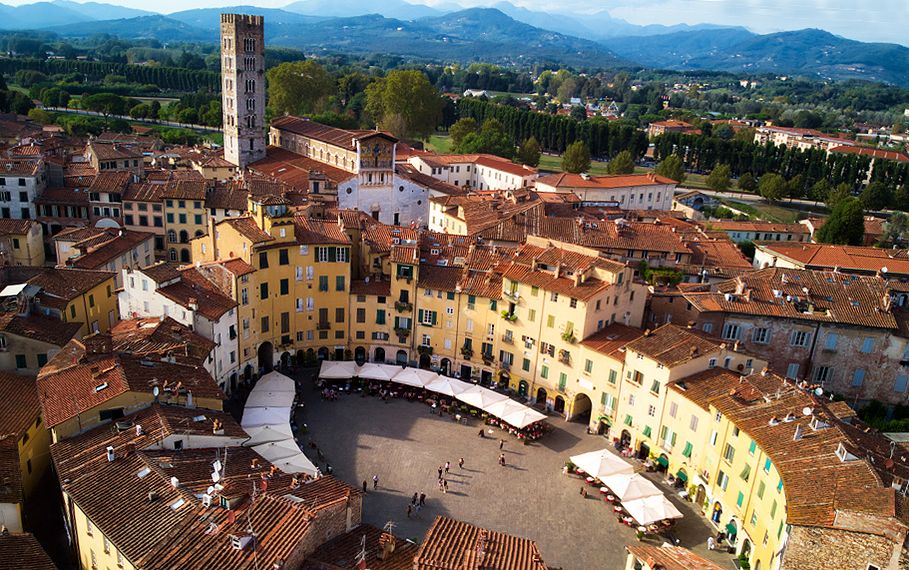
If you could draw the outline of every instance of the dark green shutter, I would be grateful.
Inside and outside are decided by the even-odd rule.
[[[431,318],[431,323],[434,327],[437,323],[437,313],[436,311],[432,311],[430,312]]]
[[[424,320],[424,311],[423,309],[419,309],[418,312],[418,323],[423,324]]]

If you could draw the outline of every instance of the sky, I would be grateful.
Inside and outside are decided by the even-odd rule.
[[[513,4],[535,10],[578,15],[591,11],[607,10],[611,16],[623,19],[635,24],[651,24],[706,23],[743,26],[758,33],[765,33],[804,28],[821,28],[841,36],[864,41],[894,42],[909,45],[909,0],[511,0]],[[156,11],[167,12],[200,7],[220,7],[232,5],[249,4],[265,7],[282,7],[293,0],[160,0],[152,4],[144,0],[97,0],[103,2]],[[490,6],[499,0],[406,0],[412,3],[420,3],[450,8],[455,3],[465,6]],[[377,10],[375,0],[346,0],[364,6],[364,13]],[[7,0],[3,3],[18,5],[36,0]]]

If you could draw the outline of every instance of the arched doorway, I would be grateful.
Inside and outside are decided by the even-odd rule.
[[[289,367],[290,363],[291,356],[289,352],[285,351],[286,352],[283,352],[280,358],[281,367],[282,369],[286,369]]]
[[[620,448],[625,448],[629,446],[631,441],[631,435],[629,431],[623,429],[621,433],[619,442]]]
[[[296,353],[296,365],[301,366],[302,366],[306,363],[305,357],[305,353],[302,349],[298,349]]]
[[[519,396],[524,397],[526,397],[528,393],[529,387],[528,383],[524,380],[520,380],[518,387],[518,392]]]
[[[429,369],[431,363],[431,359],[430,355],[426,353],[421,353],[419,359],[419,367],[423,369]]]
[[[266,372],[271,372],[274,368],[274,351],[273,344],[267,340],[258,347],[258,359],[259,367]]]
[[[713,508],[711,514],[711,521],[718,525],[720,521],[720,518],[723,512],[722,505],[718,501],[714,503]]]
[[[251,364],[247,364],[244,369],[244,380],[250,380],[252,377],[254,371],[252,366]]]
[[[315,362],[315,353],[313,349],[309,347],[306,351],[305,360],[307,363],[312,364]]]
[[[536,403],[545,406],[547,402],[547,391],[542,387],[537,390],[536,397]]]
[[[181,249],[180,254],[180,261],[184,263],[189,263],[190,261],[190,253],[188,249]]]
[[[648,444],[644,442],[640,442],[638,452],[638,459],[644,460],[648,458],[650,453],[650,448]]]
[[[561,396],[556,396],[554,406],[554,411],[560,414],[564,413],[565,407],[565,399]]]
[[[384,348],[379,347],[374,350],[374,355],[373,362],[384,363],[385,361],[385,352]]]
[[[440,363],[440,374],[447,376],[449,376],[451,372],[451,363],[450,359],[443,358]]]
[[[396,363],[402,365],[406,364],[408,359],[406,350],[398,350],[396,354]]]
[[[236,373],[232,373],[230,377],[230,384],[229,382],[230,389],[230,393],[232,394],[236,391],[237,385],[237,380],[238,378]]]
[[[739,556],[742,558],[749,559],[752,551],[752,546],[750,540],[746,538],[742,542],[741,548]]]
[[[329,352],[328,348],[324,347],[322,347],[318,349],[318,351],[317,356],[320,361],[328,360],[329,358]]]
[[[699,484],[695,495],[694,502],[702,511],[706,508],[706,491],[705,487],[701,484]]]
[[[738,531],[737,521],[732,517],[722,530],[727,533],[727,539],[730,544],[735,544]]]
[[[583,423],[589,423],[591,418],[592,406],[592,401],[585,393],[578,393],[575,398],[572,407],[572,411],[571,420]]]
[[[354,355],[354,360],[358,365],[362,365],[366,360],[366,350],[363,346],[359,346],[355,348]]]

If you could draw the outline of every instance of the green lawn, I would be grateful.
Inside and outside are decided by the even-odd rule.
[[[561,162],[561,157],[543,154],[538,169],[547,171],[560,172],[562,171]],[[592,175],[607,175],[606,167],[607,163],[599,161],[592,161],[591,166],[588,173]]]
[[[751,217],[763,220],[780,223],[797,223],[799,211],[785,208],[781,206],[762,203],[750,204],[737,201],[723,199],[722,202],[726,205],[746,213]]]
[[[451,152],[452,143],[450,137],[447,135],[431,135],[426,145],[427,150],[430,150],[440,154],[446,154]]]

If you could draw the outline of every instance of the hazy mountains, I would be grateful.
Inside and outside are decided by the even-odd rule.
[[[267,40],[272,44],[302,49],[308,52],[382,53],[441,60],[482,61],[498,63],[547,62],[586,67],[604,67],[622,65],[684,70],[714,70],[747,73],[799,74],[834,79],[867,79],[909,86],[909,48],[893,44],[865,43],[842,38],[817,29],[759,35],[742,28],[720,28],[713,26],[638,26],[609,16],[605,11],[582,17],[531,11],[504,1],[491,8],[460,9],[454,4],[431,7],[399,0],[385,0],[370,6],[360,0],[300,0],[279,10],[244,6],[190,10],[164,15],[99,3],[82,4],[66,0],[57,0],[14,7],[0,4],[0,29],[41,29],[67,36],[88,36],[106,32],[128,38],[155,38],[162,41],[217,41],[220,12],[227,11],[265,15]],[[381,13],[362,14],[366,6]]]

